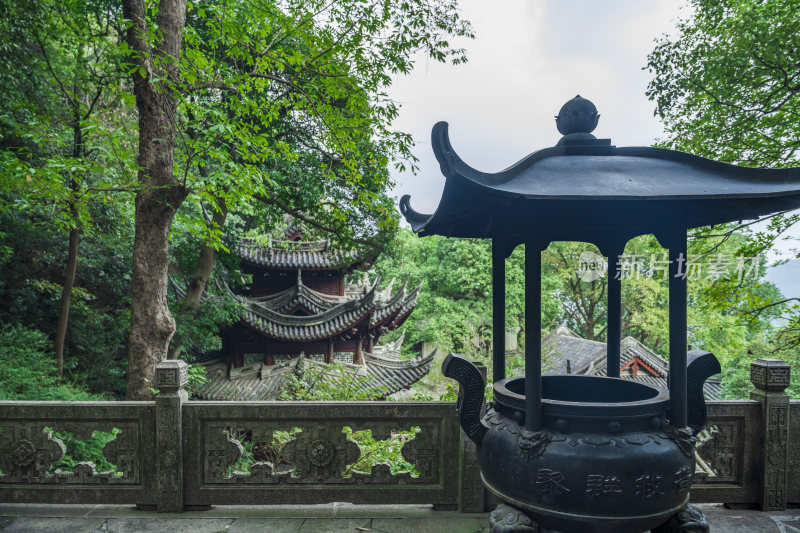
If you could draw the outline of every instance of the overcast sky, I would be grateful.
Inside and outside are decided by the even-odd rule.
[[[462,0],[463,16],[473,23],[476,38],[458,43],[468,49],[468,64],[455,66],[420,59],[413,74],[397,79],[389,95],[402,105],[395,127],[414,135],[420,173],[395,173],[395,195],[411,194],[411,206],[419,212],[433,213],[445,184],[430,146],[430,130],[437,121],[444,120],[450,123],[450,138],[457,153],[474,168],[492,172],[506,168],[537,149],[554,145],[560,139],[553,118],[563,103],[578,94],[593,101],[602,115],[595,136],[610,139],[617,146],[649,145],[663,133],[653,114],[654,105],[644,96],[650,74],[642,69],[657,37],[673,31],[676,18],[688,15],[683,0],[642,1],[638,0]]]

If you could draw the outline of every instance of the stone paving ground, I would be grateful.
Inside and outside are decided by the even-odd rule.
[[[0,530],[4,533],[80,533],[99,532],[128,533],[151,532],[188,533],[243,533],[256,532],[279,533],[481,533],[488,530],[487,514],[462,514],[452,511],[436,511],[424,506],[360,506],[343,503],[301,506],[220,506],[207,511],[167,514],[135,510],[129,506],[111,505],[81,506],[0,503]],[[704,504],[699,506],[709,519],[712,533],[800,533],[800,509],[769,513],[747,510],[728,510],[719,505]]]

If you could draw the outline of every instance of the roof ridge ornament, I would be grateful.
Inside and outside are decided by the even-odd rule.
[[[591,133],[597,126],[600,116],[594,103],[577,94],[573,99],[566,102],[555,117],[557,129],[563,136],[556,145],[559,146],[604,145],[610,145],[610,139],[598,139]]]

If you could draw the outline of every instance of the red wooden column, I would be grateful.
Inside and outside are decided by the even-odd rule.
[[[356,347],[355,358],[354,363],[360,365],[364,364],[363,349],[363,340],[359,337],[356,341]]]
[[[325,361],[327,363],[333,363],[334,361],[334,344],[333,339],[328,339],[327,352],[326,350]]]

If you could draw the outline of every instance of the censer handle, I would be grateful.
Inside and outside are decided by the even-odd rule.
[[[485,382],[478,368],[471,362],[461,355],[451,353],[445,359],[441,370],[445,376],[456,380],[460,385],[457,407],[460,424],[467,435],[476,444],[480,445],[488,428],[480,421],[483,410]]]
[[[692,430],[695,435],[706,426],[707,412],[703,389],[705,381],[711,376],[721,372],[720,363],[712,353],[701,350],[692,350],[687,353],[687,424]]]

